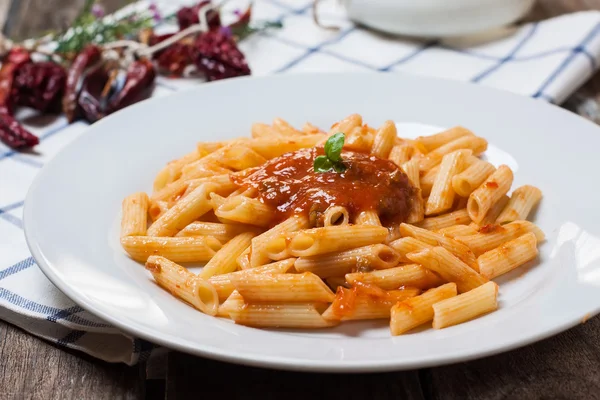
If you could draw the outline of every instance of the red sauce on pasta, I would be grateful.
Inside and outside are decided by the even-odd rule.
[[[329,206],[344,206],[350,214],[351,221],[362,211],[375,210],[384,224],[388,225],[405,221],[410,210],[410,202],[415,190],[408,178],[393,162],[367,154],[349,151],[342,151],[342,158],[347,169],[343,173],[332,172],[314,173],[313,164],[315,157],[324,154],[324,148],[318,147],[287,153],[266,163],[249,176],[233,178],[238,185],[255,188],[258,192],[259,199],[276,210],[276,223],[296,214],[305,214],[314,222]]]

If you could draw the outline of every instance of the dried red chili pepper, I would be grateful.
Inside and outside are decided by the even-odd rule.
[[[69,122],[71,122],[76,118],[77,108],[77,100],[82,83],[82,79],[85,72],[88,69],[99,62],[101,58],[101,51],[99,47],[93,45],[89,45],[80,52],[74,60],[69,69],[67,79],[64,96],[62,103],[62,108]]]
[[[104,65],[97,65],[84,77],[81,89],[77,98],[77,105],[82,116],[89,122],[94,122],[102,118],[106,115],[105,107],[102,103],[102,93],[109,79],[109,73]]]
[[[202,1],[191,7],[184,7],[180,9],[177,13],[177,18],[180,31],[190,26],[199,23],[199,19],[198,14],[201,8],[212,3],[210,0]],[[209,29],[213,29],[217,28],[221,26],[220,16],[218,11],[214,9],[210,9],[206,14],[207,21]]]
[[[125,82],[123,88],[114,95],[110,100],[108,106],[109,114],[135,103],[147,98],[151,95],[154,85],[156,74],[151,61],[147,59],[142,59],[132,63],[128,68]]]
[[[36,63],[27,63],[23,65],[16,71],[12,93],[14,99],[18,105],[27,106],[46,113],[51,112],[60,112],[61,108],[61,99],[65,88],[66,76],[66,72],[62,66],[53,62],[40,62]]]
[[[208,81],[211,81],[239,76],[250,75],[251,71],[242,52],[237,48],[237,44],[231,36],[219,31],[209,31],[198,36],[194,46],[194,61],[199,70],[204,73]]]
[[[31,62],[30,53],[22,48],[17,47],[10,50],[9,52],[2,61],[2,66],[0,69],[0,113],[11,114],[14,112],[14,107],[16,103],[12,97],[13,93],[12,92],[16,71],[23,65]]]
[[[109,65],[102,65],[95,68],[85,77],[78,100],[84,118],[90,122],[94,122],[109,114],[149,97],[152,91],[156,74],[152,64],[147,58],[131,63],[126,72],[118,67],[113,68]]]
[[[8,146],[14,149],[18,149],[35,146],[39,143],[39,138],[29,132],[19,124],[19,122],[10,115],[6,113],[0,113],[0,140]]]
[[[158,67],[162,70],[166,71],[170,76],[181,76],[187,66],[193,64],[192,54],[194,49],[191,45],[180,42],[176,42],[168,47],[164,50],[156,54],[154,58],[157,62]]]

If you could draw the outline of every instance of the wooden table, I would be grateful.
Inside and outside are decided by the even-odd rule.
[[[305,374],[258,369],[227,364],[173,352],[152,366],[140,365],[133,367],[105,363],[78,353],[64,350],[32,336],[0,320],[0,399],[24,398],[47,399],[117,399],[124,398],[173,399],[217,394],[224,399],[338,399],[551,399],[600,399],[600,318],[596,317],[564,333],[527,347],[485,359],[442,367],[403,372],[356,375]],[[565,107],[600,123],[600,74],[597,75],[565,103]],[[585,9],[600,8],[600,0],[541,0],[528,19],[533,20]]]

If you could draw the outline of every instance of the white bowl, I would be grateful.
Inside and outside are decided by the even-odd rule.
[[[343,0],[348,12],[349,17],[356,22],[375,29],[395,34],[433,38],[438,37],[457,36],[475,33],[503,26],[513,22],[524,16],[532,7],[536,0]]]

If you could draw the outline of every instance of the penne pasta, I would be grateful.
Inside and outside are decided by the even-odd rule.
[[[150,256],[146,262],[146,267],[152,274],[156,282],[162,287],[180,299],[192,305],[199,310],[209,315],[216,315],[219,305],[219,301],[217,293],[214,287],[208,282],[200,278],[181,266],[163,257],[157,256]]]
[[[267,159],[271,159],[280,156],[285,153],[315,146],[319,142],[323,139],[324,135],[315,134],[316,135],[283,136],[259,138],[250,140],[247,144],[250,148],[263,157]]]
[[[253,123],[251,129],[251,134],[252,138],[274,137],[280,135],[280,132],[271,126],[263,123]]]
[[[542,195],[541,191],[537,188],[529,185],[525,185],[514,190],[508,202],[496,220],[496,223],[502,224],[512,222],[518,220],[526,220],[531,210],[538,204],[541,199]]]
[[[375,156],[380,158],[387,159],[394,144],[397,134],[396,126],[394,122],[387,120],[377,132],[374,138],[371,153]]]
[[[137,192],[125,198],[122,203],[121,235],[121,237],[130,236],[142,236],[146,234],[147,228],[147,220],[149,204],[149,199],[146,193],[142,192]]]
[[[483,153],[487,148],[487,141],[482,138],[468,135],[460,137],[437,148],[429,153],[423,158],[420,161],[420,167],[421,171],[427,171],[436,166],[441,162],[444,155],[451,153],[457,150],[467,149],[472,151],[473,155],[477,155]]]
[[[295,257],[302,257],[311,256],[374,244],[385,242],[389,231],[383,227],[364,225],[341,225],[310,229],[292,233],[284,233],[271,239],[266,245],[266,252],[269,257],[273,259],[279,259],[287,253]]]
[[[391,313],[390,328],[392,336],[397,336],[415,328],[432,320],[434,316],[433,305],[439,302],[453,297],[457,295],[457,285],[453,283],[448,283],[439,287],[429,290],[418,296],[399,302],[391,308]]]
[[[442,246],[478,272],[478,268],[475,256],[469,247],[458,241],[446,236],[414,226],[406,224],[400,224],[400,232],[403,237],[409,236],[433,246]]]
[[[401,167],[408,177],[410,181],[415,188],[421,188],[420,177],[419,162],[416,158],[403,163]]]
[[[432,189],[438,173],[440,168],[440,165],[434,167],[429,170],[421,177],[420,181],[420,185],[422,192],[422,196],[429,196]]]
[[[188,154],[177,160],[171,162],[166,165],[157,175],[154,181],[153,188],[153,192],[156,192],[162,189],[169,184],[177,180],[181,176],[182,170],[187,164],[191,163],[200,159],[203,155],[196,150]]]
[[[439,171],[432,187],[425,209],[425,215],[429,215],[438,214],[450,210],[454,204],[455,193],[452,184],[452,179],[465,168],[465,158],[470,155],[470,150],[459,150],[443,156]]]
[[[410,201],[410,206],[409,213],[407,218],[407,222],[413,224],[419,223],[424,220],[425,214],[425,202],[421,195],[421,190],[417,188],[416,191],[415,196],[412,197]]]
[[[219,275],[213,275],[207,280],[212,284],[216,291],[220,300],[225,300],[232,294],[235,288],[232,282],[236,279],[240,279],[249,274],[283,274],[289,271],[293,266],[296,259],[292,258],[258,267]]]
[[[335,296],[329,287],[317,276],[309,272],[297,274],[245,274],[232,277],[231,282],[235,288],[248,303],[314,303],[321,302],[323,303],[332,302]]]
[[[366,153],[371,152],[373,141],[373,137],[369,134],[366,131],[362,126],[354,128],[348,132],[344,146],[348,150],[361,152]]]
[[[338,132],[348,133],[357,127],[361,127],[363,124],[362,117],[358,114],[352,114],[347,117],[336,123],[332,126],[328,134],[328,136],[332,135]]]
[[[239,269],[243,270],[252,268],[251,265],[250,260],[250,256],[252,247],[248,246],[237,259],[236,261],[238,265]]]
[[[278,134],[285,136],[296,136],[304,134],[304,132],[294,129],[288,122],[281,118],[275,118],[272,125],[275,130],[276,130]]]
[[[400,262],[411,262],[406,256],[406,254],[424,249],[434,247],[429,244],[419,240],[413,237],[408,236],[408,237],[399,238],[389,243],[390,247],[397,251],[400,256]]]
[[[409,264],[392,268],[363,273],[361,272],[346,274],[346,280],[349,284],[354,285],[358,283],[372,284],[384,290],[391,290],[403,287],[413,287],[421,289],[426,289],[437,286],[445,282],[439,276],[418,264]]]
[[[237,223],[266,227],[270,225],[274,215],[273,209],[259,200],[239,195],[239,196],[228,197],[226,200],[215,209],[215,214],[218,218],[222,218],[228,221],[233,221]]]
[[[476,159],[469,167],[452,178],[452,186],[456,194],[460,196],[467,197],[477,188],[495,171],[495,167],[487,161]]]
[[[281,303],[258,304],[246,303],[237,296],[228,304],[229,298],[224,304],[223,312],[227,314],[235,323],[248,326],[267,328],[299,328],[310,329],[330,327],[338,324],[338,321],[326,320],[321,316],[321,310],[324,310],[325,304]]]
[[[341,287],[336,294],[336,300],[341,299],[348,304],[347,298],[351,298],[350,309],[338,315],[335,301],[322,315],[326,320],[364,320],[390,318],[390,311],[392,306],[398,302],[419,295],[421,291],[415,288],[408,288],[388,291],[378,296],[360,291],[356,293],[352,293],[354,289],[348,289]]]
[[[308,227],[308,219],[303,216],[295,216],[289,218],[267,231],[256,237],[252,240],[250,255],[250,267],[254,267],[268,263],[270,259],[266,252],[267,245],[274,239],[288,233],[297,231],[304,228]]]
[[[478,229],[470,225],[454,225],[447,227],[443,228],[436,231],[438,233],[448,237],[455,238],[459,236],[473,235],[478,233]]]
[[[387,246],[382,244],[375,244],[343,251],[314,256],[298,258],[294,266],[298,272],[311,272],[322,278],[344,275],[356,269],[384,269],[394,267],[398,262],[400,257],[394,250]]]
[[[349,225],[349,215],[348,211],[345,207],[339,206],[330,206],[325,212],[323,218],[324,221],[323,224],[325,226]]]
[[[530,232],[510,241],[506,242],[498,247],[483,254],[478,258],[481,274],[488,279],[492,279],[508,272],[537,257],[538,253],[537,246],[537,239],[534,233]]]
[[[457,211],[456,211],[434,217],[426,218],[421,222],[416,225],[421,228],[429,230],[438,230],[458,225],[465,225],[470,224],[471,220],[468,213],[466,209],[462,209]]]
[[[420,136],[414,140],[421,145],[428,153],[452,141],[464,136],[475,136],[471,131],[461,126],[457,126],[433,135],[427,136]]]
[[[393,146],[387,158],[399,167],[410,161],[414,153],[414,147],[406,143],[398,144]]]
[[[257,233],[259,232],[257,228],[253,226],[241,224],[228,224],[209,222],[195,221],[186,226],[186,227],[176,234],[176,237],[205,236],[212,236],[222,242],[226,242],[241,233],[246,232],[252,232]]]
[[[497,301],[498,285],[493,282],[489,282],[485,284],[469,291],[433,304],[433,328],[440,329],[459,324],[496,310],[498,307]]]
[[[438,246],[433,248],[421,250],[417,252],[410,253],[406,256],[415,263],[419,263],[428,269],[434,272],[447,281],[456,283],[459,292],[463,293],[482,285],[488,281],[487,279],[475,271],[446,249]]]
[[[363,225],[382,226],[381,222],[377,213],[373,210],[370,210],[366,211],[362,211],[356,218],[355,223],[361,225]]]
[[[222,247],[221,242],[212,237],[162,237],[140,236],[128,236],[121,238],[121,244],[125,251],[135,260],[145,262],[151,255],[156,255],[165,257],[174,262],[204,262],[210,260],[218,250]]]
[[[484,218],[487,212],[491,209],[493,205],[501,199],[509,190],[513,180],[513,173],[507,165],[502,165],[485,180],[483,184],[470,194],[467,206],[467,209],[472,220],[477,223],[481,222]]]
[[[247,146],[242,144],[238,145],[233,145],[224,148],[221,156],[218,161],[222,165],[235,171],[238,171],[258,166],[266,162],[265,158]]]
[[[481,227],[492,224],[495,224],[498,217],[508,203],[509,197],[505,195],[498,200],[486,214],[483,220],[477,224],[473,222],[478,228]]]
[[[302,131],[306,134],[323,134],[326,133],[314,125],[308,122],[306,122],[303,126]]]
[[[536,225],[528,221],[516,221],[502,226],[498,225],[489,225],[481,229],[479,233],[473,235],[463,236],[456,236],[456,240],[468,246],[473,252],[477,256],[498,247],[503,244],[509,241],[517,238],[532,231],[535,235],[538,243],[544,240],[544,234]]]
[[[202,279],[207,279],[214,275],[226,274],[235,271],[237,268],[237,258],[250,246],[252,238],[255,237],[255,233],[251,232],[244,232],[246,233],[241,233],[230,240],[220,249],[213,256],[204,267],[202,271],[198,274]]]
[[[167,211],[170,207],[169,208],[169,203],[166,201],[158,200],[160,201],[152,201],[149,203],[148,214],[150,217],[151,221],[155,221]]]
[[[190,223],[200,217],[211,209],[212,205],[210,199],[210,194],[215,185],[207,183],[200,186],[187,196],[183,198],[167,211],[158,218],[150,227],[147,232],[148,236],[172,236],[184,228]]]

